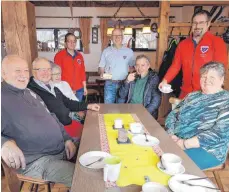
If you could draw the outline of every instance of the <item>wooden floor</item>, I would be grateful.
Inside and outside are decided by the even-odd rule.
[[[220,172],[220,176],[222,183],[224,187],[225,192],[229,192],[229,165],[227,165],[225,169],[221,171]],[[55,184],[52,188],[52,192],[67,192],[67,188],[63,185],[59,184]],[[1,190],[3,192],[9,192],[4,176],[2,179],[2,183]],[[22,192],[29,192],[30,190],[30,185],[28,184],[24,184],[24,186]],[[211,173],[207,173],[207,175],[215,184],[215,179],[214,179],[212,174]],[[43,186],[41,186],[38,191],[41,192],[46,192]]]

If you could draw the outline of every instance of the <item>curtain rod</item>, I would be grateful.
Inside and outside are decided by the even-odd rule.
[[[64,16],[36,16],[36,18],[70,18],[68,19],[77,18],[94,18],[91,16],[84,16],[72,17],[68,16],[70,17]]]
[[[116,19],[117,17],[117,19],[126,18],[134,18],[132,19],[139,18],[145,18],[143,19],[152,18],[158,18],[158,16],[144,16],[146,17],[138,16],[125,16],[121,17],[107,16],[97,16],[97,18],[112,18]]]

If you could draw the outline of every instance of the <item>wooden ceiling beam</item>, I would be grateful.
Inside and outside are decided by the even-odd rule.
[[[216,5],[220,6],[221,5],[228,5],[229,7],[229,1],[201,1],[197,0],[189,1],[181,1],[183,0],[173,1],[174,0],[170,1],[170,5],[173,6],[187,6],[202,5],[207,5],[211,6]]]
[[[73,21],[73,1],[71,0],[69,0],[68,4],[69,2],[69,4],[71,15]]]

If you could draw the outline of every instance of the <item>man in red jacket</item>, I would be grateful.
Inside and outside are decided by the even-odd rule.
[[[189,93],[195,91],[200,90],[200,68],[204,65],[210,61],[215,61],[220,62],[224,64],[226,69],[228,64],[227,57],[227,49],[225,44],[221,38],[215,36],[208,31],[208,29],[211,23],[210,19],[210,15],[208,11],[202,10],[195,13],[192,17],[192,33],[190,37],[180,42],[176,50],[175,56],[173,62],[171,66],[164,77],[162,81],[159,85],[159,88],[162,88],[162,86],[172,81],[175,76],[176,76],[182,67],[183,75],[183,83],[181,89],[181,93],[179,98],[182,99]]]
[[[66,49],[62,50],[55,55],[54,62],[55,63],[61,67],[62,71],[62,75],[61,79],[68,82],[73,91],[76,92],[76,97],[80,100],[78,101],[82,101],[83,95],[87,95],[86,80],[85,68],[83,56],[79,52],[75,50],[76,43],[76,39],[75,35],[71,33],[67,33],[65,36],[65,41]]]

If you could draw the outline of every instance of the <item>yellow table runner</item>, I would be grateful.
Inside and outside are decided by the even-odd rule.
[[[107,133],[107,137],[110,150],[110,154],[120,157],[122,161],[121,171],[120,172],[120,176],[117,182],[116,182],[118,186],[122,187],[127,186],[131,184],[142,185],[145,183],[144,176],[149,176],[151,181],[160,183],[164,185],[168,185],[169,176],[161,172],[157,167],[157,163],[159,159],[155,152],[153,151],[152,147],[143,147],[132,143],[130,144],[118,144],[116,140],[118,136],[118,131],[113,129],[114,120],[118,118],[122,119],[125,129],[129,129],[129,125],[131,122],[135,122],[131,114],[104,114],[104,118],[105,128]],[[132,136],[130,133],[128,136],[131,140]]]

